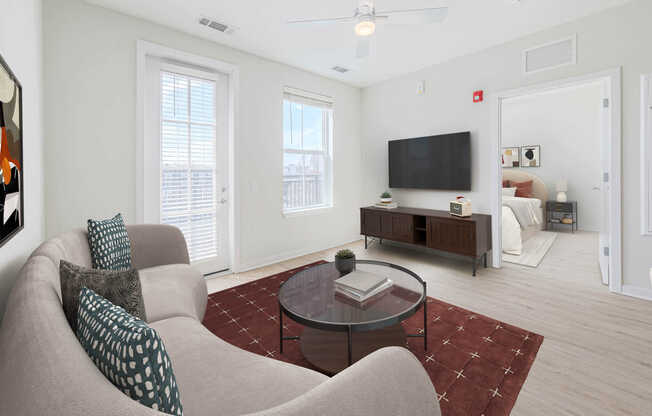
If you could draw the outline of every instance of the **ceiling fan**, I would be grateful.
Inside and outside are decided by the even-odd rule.
[[[359,37],[356,54],[356,58],[363,58],[369,55],[370,51],[369,37],[374,34],[377,23],[398,24],[427,24],[441,22],[447,17],[448,11],[448,7],[440,7],[413,9],[404,9],[376,11],[373,0],[359,0],[359,3],[352,16],[328,18],[298,19],[287,20],[287,24],[318,24],[341,23],[355,23],[354,28],[355,34]]]

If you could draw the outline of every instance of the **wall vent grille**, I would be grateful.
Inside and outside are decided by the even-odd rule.
[[[573,36],[534,47],[527,49],[523,51],[523,73],[530,74],[576,64],[577,60],[577,35]]]
[[[220,32],[228,34],[233,33],[235,27],[210,19],[211,18],[201,17],[199,20],[199,24]]]

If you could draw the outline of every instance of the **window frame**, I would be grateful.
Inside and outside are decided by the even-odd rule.
[[[281,102],[281,155],[282,159],[281,168],[281,209],[284,217],[323,213],[330,210],[334,207],[333,185],[333,141],[334,119],[334,103],[331,97],[289,87],[284,87]],[[305,171],[301,172],[302,182],[302,206],[293,208],[285,208],[284,184],[285,180],[285,153],[301,155],[315,155],[322,156],[324,161],[323,182],[323,193],[324,203],[316,205],[306,205],[306,182]],[[286,100],[290,105],[290,112],[293,104],[307,105],[322,110],[322,150],[303,149],[303,108],[302,106],[301,149],[285,148],[285,106]],[[303,163],[305,170],[305,161],[302,157]]]

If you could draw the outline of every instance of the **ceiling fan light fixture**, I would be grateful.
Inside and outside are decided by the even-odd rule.
[[[355,31],[356,35],[361,36],[368,36],[372,35],[375,31],[375,24],[373,18],[370,16],[362,16],[358,22],[355,26]]]

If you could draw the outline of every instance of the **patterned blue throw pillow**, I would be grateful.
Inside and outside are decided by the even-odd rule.
[[[80,294],[77,335],[82,346],[98,368],[117,388],[133,399],[148,407],[173,415],[182,415],[183,411],[177,386],[171,363],[162,341],[154,329],[150,328],[145,322],[130,315],[122,308],[113,304],[88,288],[83,288]]]
[[[130,242],[124,222],[121,214],[117,214],[114,218],[106,220],[88,220],[88,239],[91,252],[92,262],[93,269],[116,270],[127,270],[131,268],[131,247]]]

